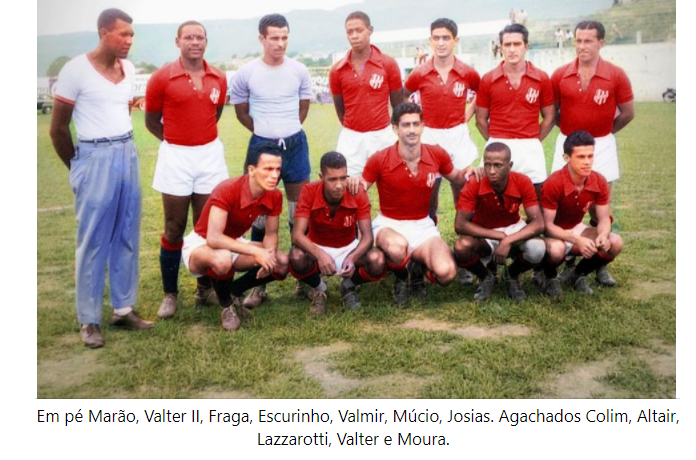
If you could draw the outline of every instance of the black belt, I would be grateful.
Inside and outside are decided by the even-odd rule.
[[[133,132],[129,130],[129,132],[120,136],[113,137],[109,138],[100,138],[89,140],[79,140],[80,143],[97,144],[105,143],[124,142],[129,140],[133,138]]]

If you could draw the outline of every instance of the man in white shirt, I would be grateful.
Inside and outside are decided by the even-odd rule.
[[[270,14],[261,18],[259,25],[259,40],[263,48],[262,56],[241,67],[231,82],[231,103],[235,105],[236,116],[242,124],[253,133],[248,146],[247,157],[256,144],[274,142],[283,150],[281,175],[288,202],[288,218],[291,229],[294,222],[294,213],[302,186],[309,181],[310,169],[308,144],[302,125],[307,115],[312,94],[310,73],[304,65],[286,56],[289,28],[287,20],[281,14]],[[244,302],[245,307],[256,308],[267,296],[261,286],[253,290]],[[261,216],[252,227],[251,241],[263,241],[265,221]]]
[[[136,301],[138,280],[138,255],[141,197],[138,155],[133,139],[130,110],[133,95],[134,65],[126,60],[134,35],[131,16],[117,9],[107,9],[100,14],[97,23],[100,40],[96,49],[73,59],[64,66],[54,87],[55,103],[50,133],[56,153],[70,170],[70,184],[75,195],[75,210],[77,218],[76,277],[76,305],[82,342],[89,348],[98,348],[105,344],[100,330],[105,268],[108,261],[111,303],[114,311],[109,324],[138,329],[150,329],[154,324],[139,317],[133,307]],[[75,124],[78,143],[74,145],[69,128],[71,118]]]

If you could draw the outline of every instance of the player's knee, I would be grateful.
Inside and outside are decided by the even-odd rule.
[[[564,260],[565,256],[565,243],[559,240],[555,240],[550,238],[545,239],[546,251],[546,256],[548,261],[552,264],[560,264]]]
[[[433,270],[432,270],[440,284],[445,285],[450,284],[454,280],[457,271],[457,267],[454,260],[447,260],[445,259],[434,265]]]
[[[227,274],[232,270],[233,266],[233,260],[228,251],[226,255],[225,253],[227,251],[218,251],[215,256],[210,267],[214,273],[220,276],[223,276]]]
[[[380,247],[389,258],[393,260],[403,260],[408,254],[408,244],[405,239],[395,239],[385,238],[381,240]]]
[[[541,239],[535,238],[527,241],[524,246],[523,253],[523,259],[532,264],[539,264],[543,259],[546,252],[546,245]]]
[[[367,257],[367,269],[370,274],[381,274],[383,271],[386,264],[386,260],[383,252],[378,249],[371,249],[367,254],[366,259]]]
[[[183,240],[183,236],[186,226],[186,222],[178,222],[171,220],[167,220],[165,223],[164,233],[164,237],[169,244],[173,245],[180,244]]]
[[[305,252],[298,248],[293,247],[290,251],[288,258],[290,263],[294,269],[298,269],[304,266],[307,259]]]
[[[623,239],[618,234],[610,233],[609,239],[611,243],[611,247],[610,254],[615,257],[622,252],[623,246]]]
[[[462,236],[454,243],[454,251],[457,256],[465,258],[472,254],[474,245],[474,240],[470,237],[466,236]]]
[[[282,252],[278,250],[276,252],[276,260],[278,265],[283,266],[287,269],[289,265],[289,256],[283,252]]]

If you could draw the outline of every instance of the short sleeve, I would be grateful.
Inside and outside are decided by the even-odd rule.
[[[415,92],[419,90],[421,79],[421,75],[418,69],[414,69],[408,76],[404,85],[407,90],[411,92]]]
[[[388,75],[389,87],[390,91],[400,90],[402,88],[402,84],[401,73],[397,63],[392,57],[388,61],[388,65],[386,69]]]
[[[608,185],[606,180],[604,176],[598,173],[597,172],[597,176],[599,184],[599,192],[597,195],[595,203],[597,205],[603,206],[604,205],[608,205],[610,201],[610,193]]]
[[[476,200],[479,189],[480,184],[473,176],[465,185],[462,189],[458,198],[456,209],[465,212],[474,212],[476,207]]]
[[[542,186],[541,197],[541,206],[547,209],[554,210],[558,209],[559,204],[562,194],[562,184],[559,184],[558,181],[548,179]]]
[[[518,180],[518,187],[522,196],[522,203],[525,209],[534,206],[539,206],[539,201],[535,189],[531,180],[526,175],[522,175]]]
[[[471,69],[467,75],[468,83],[468,88],[474,92],[478,92],[478,91],[480,84],[481,79],[477,71],[473,69]]]
[[[631,83],[623,69],[617,68],[616,77],[615,75],[616,81],[615,87],[617,104],[624,104],[629,102],[634,99]]]
[[[551,81],[547,74],[544,72],[542,76],[541,83],[541,107],[546,107],[554,104],[556,100]]]
[[[310,189],[312,188],[308,184],[302,187],[295,211],[295,218],[309,218],[311,213],[311,207],[312,201],[310,195],[314,195]]]
[[[165,82],[162,77],[163,73],[158,71],[149,79],[146,88],[146,93],[145,95],[146,99],[145,103],[146,111],[151,113],[156,112],[162,112],[163,108],[165,92]]]
[[[342,90],[339,72],[340,72],[337,66],[331,68],[329,75],[329,80],[330,90],[333,95],[342,95]]]
[[[360,189],[359,193],[356,195],[356,199],[358,206],[356,220],[367,220],[371,219],[371,206],[368,194],[364,190]]]
[[[219,79],[220,89],[220,94],[223,95],[227,96],[228,92],[228,85],[226,76],[223,72]],[[220,97],[218,102],[218,106],[224,106],[226,103],[226,97]]]
[[[311,77],[307,68],[307,67],[302,64],[299,64],[300,70],[300,79],[301,81],[299,91],[299,98],[302,100],[308,100],[312,99],[312,86]]]
[[[480,107],[485,109],[489,109],[490,105],[490,100],[489,96],[490,88],[490,78],[488,75],[484,75],[480,82],[477,93],[476,98],[476,103],[477,107]]]
[[[363,179],[368,182],[373,183],[377,181],[380,175],[379,172],[380,161],[383,155],[379,155],[375,154],[368,159],[364,168],[362,174]]]
[[[436,147],[434,150],[436,158],[438,162],[439,166],[439,170],[440,175],[445,176],[449,175],[454,169],[454,166],[450,156],[445,150],[440,147]]]
[[[53,87],[53,95],[56,99],[74,106],[80,92],[80,73],[77,68],[77,63],[73,60],[67,63],[61,70],[57,80]]]
[[[278,216],[282,213],[282,198],[283,196],[281,192],[276,189],[273,198],[273,206],[267,215],[273,217]]]
[[[234,201],[232,182],[227,182],[229,183],[224,183],[214,189],[209,199],[210,204],[223,210],[227,212],[231,212],[231,205]]]
[[[560,84],[564,67],[559,67],[561,68],[556,69],[552,75],[551,80],[555,101],[560,103],[561,99],[560,90]]]
[[[230,90],[231,96],[231,103],[236,104],[249,103],[250,92],[248,84],[248,77],[249,69],[243,67],[232,77]]]

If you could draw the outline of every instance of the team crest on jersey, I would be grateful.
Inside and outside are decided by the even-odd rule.
[[[525,97],[528,102],[528,103],[533,104],[537,101],[539,94],[539,90],[530,87]]]
[[[596,104],[600,105],[604,104],[607,100],[609,95],[609,91],[605,90],[597,89],[596,94],[595,92],[594,100]]]
[[[353,227],[355,223],[355,217],[351,215],[349,216],[345,216],[344,219],[343,226],[346,227]]]
[[[453,87],[453,92],[456,97],[462,97],[466,89],[464,84],[460,82],[456,82]]]
[[[589,210],[591,206],[594,202],[595,201],[588,201],[590,202],[586,203],[583,209],[583,213],[587,213]]]
[[[519,210],[520,204],[516,202],[510,205],[509,212],[511,214],[516,212]]]
[[[210,98],[213,104],[217,105],[219,100],[220,94],[220,90],[216,88],[211,89]]]
[[[426,184],[428,188],[432,188],[433,187],[436,180],[436,175],[433,173],[429,173],[427,176]]]
[[[369,82],[370,86],[374,89],[376,90],[380,88],[381,88],[382,84],[383,84],[384,78],[383,76],[375,73],[376,74],[373,74]]]

